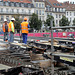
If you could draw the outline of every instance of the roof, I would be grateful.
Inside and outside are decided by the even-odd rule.
[[[69,4],[66,8],[67,11],[75,11],[75,4]]]
[[[2,0],[5,1],[15,2],[26,3],[32,3],[28,0]]]
[[[35,0],[35,2],[44,2],[46,0]]]
[[[66,7],[62,4],[64,3],[61,3],[56,0],[46,0],[49,1],[52,6],[58,8],[63,8]]]
[[[67,2],[64,2],[63,4],[65,7],[67,11],[73,11],[74,10],[75,12],[75,4],[71,3],[70,4],[68,0]]]

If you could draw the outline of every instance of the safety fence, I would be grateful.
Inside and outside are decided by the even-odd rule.
[[[53,37],[59,37],[64,38],[71,37],[75,37],[75,32],[54,32],[53,35]],[[51,37],[51,33],[29,33],[28,36],[31,37]]]
[[[62,38],[73,37],[75,38],[75,32],[54,32],[53,35],[53,37],[58,37]],[[28,37],[51,37],[51,33],[30,33],[29,32]],[[14,34],[14,36],[20,36],[22,34],[16,33],[18,34]],[[3,34],[0,34],[0,36],[3,36]]]

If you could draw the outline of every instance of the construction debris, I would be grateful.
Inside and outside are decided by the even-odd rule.
[[[35,41],[30,42],[26,45],[25,45],[22,43],[15,43],[5,44],[1,44],[0,48],[1,47],[6,48],[6,49],[0,51],[0,63],[8,66],[13,67],[7,70],[7,71],[4,69],[0,70],[0,73],[3,75],[9,75],[10,72],[10,75],[19,75],[21,74],[26,75],[30,74],[28,75],[51,75],[51,57],[55,54],[57,54],[58,56],[55,56],[54,57],[54,62],[53,60],[54,68],[54,75],[74,75],[75,73],[75,71],[73,69],[75,63],[74,62],[75,59],[73,58],[65,57],[59,56],[59,55],[74,55],[74,44],[73,42],[71,47],[69,47],[69,46],[65,44],[63,46],[62,42],[60,45],[60,42],[54,39],[54,42],[57,44],[54,44],[54,49],[55,51],[53,55],[50,51],[51,49],[51,40],[49,41],[44,41],[46,42],[42,41],[37,42]]]

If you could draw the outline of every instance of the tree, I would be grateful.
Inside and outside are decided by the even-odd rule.
[[[59,20],[59,25],[62,26],[69,26],[70,22],[68,21],[68,17],[67,19],[64,15],[60,21]]]
[[[73,26],[75,26],[75,17],[73,21]]]
[[[15,23],[14,21],[15,28],[17,31],[18,33],[20,30],[20,25],[23,20],[20,18],[18,17],[21,15],[17,15],[13,17],[15,17]]]
[[[48,15],[46,20],[45,25],[50,26],[52,25],[50,25],[51,23],[52,18],[54,20],[54,17],[50,15]],[[53,22],[53,26],[55,26],[54,23],[54,21]]]
[[[36,29],[36,30],[40,30],[41,29],[42,21],[40,20],[38,20],[38,15],[34,13],[33,13],[31,18],[29,20],[30,27]]]

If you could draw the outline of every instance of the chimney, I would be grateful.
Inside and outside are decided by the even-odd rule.
[[[72,4],[72,2],[69,3]]]
[[[74,2],[73,3],[74,5]]]

